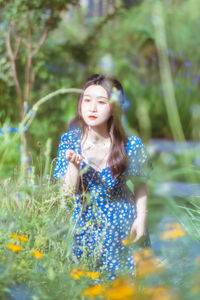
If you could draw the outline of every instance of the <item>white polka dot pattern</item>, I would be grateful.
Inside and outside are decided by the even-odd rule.
[[[84,252],[87,252],[87,257],[94,256],[97,262],[96,269],[101,272],[106,271],[108,275],[108,279],[113,279],[123,270],[133,274],[134,270],[133,254],[133,250],[132,246],[124,246],[122,242],[129,234],[130,228],[136,217],[136,208],[134,195],[126,185],[126,179],[131,177],[132,181],[142,181],[146,182],[149,178],[150,172],[153,168],[151,159],[142,142],[139,137],[127,134],[127,140],[125,144],[126,151],[129,158],[129,164],[125,171],[116,179],[112,175],[111,171],[109,167],[105,168],[101,171],[96,171],[94,168],[82,161],[81,165],[81,169],[88,167],[81,177],[79,188],[74,206],[73,219],[73,223],[75,230],[72,258],[81,259]],[[80,144],[81,130],[77,128],[62,135],[59,147],[58,156],[54,172],[55,179],[63,178],[67,170],[68,162],[65,157],[65,153],[67,149],[72,149],[81,155],[81,146]]]

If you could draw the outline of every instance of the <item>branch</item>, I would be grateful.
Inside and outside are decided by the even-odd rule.
[[[10,61],[11,65],[12,74],[14,81],[15,86],[18,97],[20,101],[20,108],[23,102],[23,99],[21,87],[19,82],[17,73],[16,68],[15,60],[16,58],[11,47],[11,27],[13,24],[14,23],[10,23],[8,27],[8,30],[6,36],[6,47]],[[15,48],[15,53],[19,52],[18,51],[18,46],[19,48],[18,44],[16,50]]]
[[[21,41],[21,37],[17,37],[16,40],[17,40],[16,43],[16,47],[14,53],[14,59],[16,59],[19,49],[19,48]]]
[[[32,37],[31,26],[30,17],[30,13],[28,10],[27,15],[27,21],[28,29],[27,27],[28,43],[28,47],[27,59],[25,69],[25,77],[24,94],[24,100],[28,103],[29,103],[30,97],[30,93],[32,82],[31,82],[32,64]]]
[[[26,47],[29,48],[29,44],[26,39],[21,37],[21,40]]]
[[[32,58],[36,53],[37,55],[37,53],[40,49],[44,42],[47,36],[48,30],[48,28],[45,28],[45,29],[41,36],[39,40],[39,42],[36,48],[32,51],[31,56],[32,54]]]
[[[10,38],[11,28],[11,24],[9,24],[9,25],[6,37],[6,46],[10,60],[14,61],[12,60],[14,60],[14,55],[11,47]]]

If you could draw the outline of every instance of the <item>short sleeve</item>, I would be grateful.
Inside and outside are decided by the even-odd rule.
[[[63,178],[65,174],[69,163],[67,159],[66,158],[66,150],[71,149],[73,149],[72,140],[72,136],[70,131],[61,136],[61,140],[59,146],[58,154],[55,167],[53,176],[55,179],[62,178]]]
[[[153,167],[152,159],[142,141],[139,137],[135,136],[131,136],[128,145],[128,149],[127,153],[129,158],[128,168],[127,171],[128,175],[132,175],[131,179],[135,182],[140,182],[144,183],[148,181],[150,178],[151,173],[154,168]]]

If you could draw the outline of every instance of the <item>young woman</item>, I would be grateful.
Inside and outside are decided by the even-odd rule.
[[[153,168],[151,159],[140,138],[126,133],[121,123],[122,109],[124,94],[122,86],[118,80],[113,77],[99,74],[93,74],[82,87],[83,91],[78,100],[76,117],[70,123],[72,129],[62,135],[54,175],[55,179],[62,178],[63,188],[67,195],[75,198],[73,218],[74,231],[72,256],[73,262],[80,261],[83,257],[92,258],[95,263],[95,270],[105,273],[108,279],[115,279],[118,274],[125,272],[134,275],[133,249],[131,245],[143,238],[149,237],[146,225],[148,192],[146,183]],[[126,183],[129,178],[135,184],[132,192]],[[132,240],[130,246],[124,244],[124,240],[128,238]]]

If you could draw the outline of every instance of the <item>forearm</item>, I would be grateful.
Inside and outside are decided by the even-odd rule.
[[[76,167],[73,163],[69,162],[68,168],[64,178],[63,187],[64,192],[68,193],[70,196],[76,194],[79,186],[80,176],[80,167]]]
[[[147,214],[148,198],[148,188],[147,184],[143,183],[141,183],[136,186],[134,190],[135,195],[135,199],[137,215],[137,219],[139,219],[143,222],[146,223]]]

